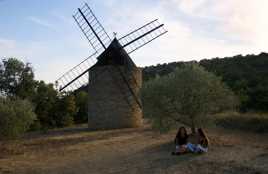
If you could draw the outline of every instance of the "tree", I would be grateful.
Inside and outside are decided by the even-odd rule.
[[[31,100],[34,94],[34,91],[36,83],[34,79],[34,73],[32,68],[29,63],[24,64],[24,63],[15,58],[10,58],[8,59],[3,59],[1,64],[0,62],[0,92],[5,95],[8,96],[14,96],[19,97],[23,99],[27,99],[26,98]]]
[[[38,121],[37,119],[36,124],[41,126],[41,128],[48,129],[46,128],[51,128],[56,126],[54,109],[56,106],[56,104],[58,96],[58,92],[54,89],[53,84],[45,84],[45,82],[43,81],[41,81],[37,83],[36,88],[36,93],[34,97],[33,102],[35,106],[35,112],[37,115]]]
[[[218,77],[213,74],[206,71],[201,67],[196,64],[188,64],[176,69],[176,71],[168,75],[156,78],[145,83],[142,90],[142,96],[144,108],[144,114],[153,119],[154,126],[163,130],[169,130],[177,121],[190,126],[194,134],[196,126],[204,126],[206,123],[213,114],[234,108],[237,103],[232,91],[227,88]]]

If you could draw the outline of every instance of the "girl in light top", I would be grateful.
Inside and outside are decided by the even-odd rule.
[[[197,136],[198,142],[197,144],[187,143],[187,150],[194,153],[203,153],[208,152],[209,141],[205,133],[202,128],[199,128],[197,131]]]

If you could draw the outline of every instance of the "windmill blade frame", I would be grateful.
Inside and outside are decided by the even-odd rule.
[[[154,40],[159,37],[167,33],[168,31],[164,29],[164,24],[160,24],[158,20],[159,19],[156,19],[152,21],[135,30],[124,36],[118,39],[123,48],[127,51],[128,54],[130,54],[142,47],[146,45]]]
[[[97,57],[110,45],[111,39],[100,22],[99,21],[87,3],[85,3],[82,7],[77,9],[77,12],[73,16],[76,23],[90,44],[94,51],[94,53],[76,66],[64,74],[58,79],[56,81],[56,85],[60,91],[66,90],[71,91],[78,89],[82,86],[87,85],[89,78],[87,72],[97,61]]]
[[[60,91],[62,91],[66,89],[67,88],[71,91],[78,89],[83,86],[86,85],[87,85],[89,77],[87,72],[89,71],[90,67],[92,67],[97,61],[98,53],[96,52],[94,53],[86,59],[61,76],[60,78],[56,80],[56,82],[58,85],[59,92]],[[76,81],[78,83],[73,83]]]
[[[95,15],[87,3],[82,7],[77,9],[79,10],[72,16],[77,24],[92,47],[95,51],[96,52],[101,52],[105,50],[109,45],[111,43],[111,39],[105,30],[103,26],[96,17]]]

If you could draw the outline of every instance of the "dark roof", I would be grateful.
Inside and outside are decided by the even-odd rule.
[[[112,65],[129,65],[136,66],[122,46],[120,44],[116,38],[115,38],[104,52],[96,59],[98,59],[97,63],[91,68],[99,66]]]

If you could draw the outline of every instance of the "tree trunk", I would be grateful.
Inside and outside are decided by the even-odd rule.
[[[195,135],[196,131],[194,120],[194,117],[193,116],[189,117],[191,118],[191,131],[193,135],[194,133]]]
[[[192,134],[196,134],[196,131],[195,126],[192,126],[191,129]]]

